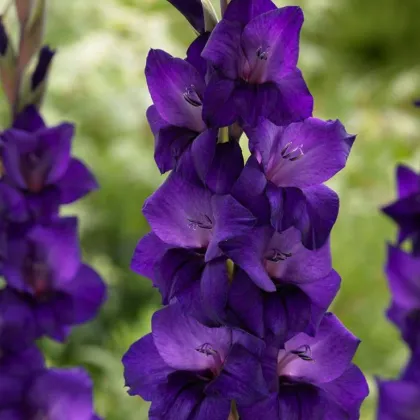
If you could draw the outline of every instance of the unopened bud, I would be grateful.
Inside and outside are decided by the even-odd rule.
[[[22,27],[24,27],[30,16],[34,4],[34,0],[15,0],[15,4],[19,21]]]
[[[38,88],[39,85],[45,81],[48,75],[52,60],[56,52],[56,51],[51,49],[47,46],[43,46],[39,53],[38,63],[32,75],[31,80],[31,90],[34,91]]]

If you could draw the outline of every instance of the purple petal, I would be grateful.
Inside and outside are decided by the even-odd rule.
[[[125,383],[129,388],[129,395],[138,395],[147,401],[151,401],[156,393],[158,393],[160,384],[165,383],[169,374],[174,370],[168,366],[160,356],[154,344],[152,334],[148,334],[132,345],[122,358],[122,362],[124,366],[124,373]]]
[[[203,8],[201,0],[167,0],[172,4],[188,21],[199,33],[203,33],[205,29],[204,24],[204,15]]]
[[[259,83],[263,83],[267,81],[274,81],[290,72],[294,70],[297,64],[299,49],[299,36],[301,27],[303,23],[303,11],[298,7],[291,6],[277,9],[261,15],[253,19],[245,28],[241,38],[241,43],[248,65],[251,70],[249,77]],[[265,54],[264,59],[260,58],[261,54]]]
[[[322,183],[328,180],[345,166],[350,149],[354,140],[354,136],[349,136],[342,125],[338,120],[325,122],[314,118],[309,118],[303,122],[290,124],[287,128],[277,126],[266,120],[254,129],[247,131],[250,141],[250,148],[253,153],[258,153],[261,157],[267,177],[272,183],[280,187],[298,187],[302,188]]]
[[[218,245],[231,260],[245,271],[256,285],[265,291],[272,292],[276,290],[275,285],[268,275],[263,264],[263,260],[264,254],[273,232],[269,226],[263,226],[250,229],[245,233],[240,236],[228,239]]]
[[[146,235],[140,240],[135,249],[131,262],[131,269],[138,274],[149,278],[155,281],[157,265],[165,253],[169,248],[169,246],[161,240],[152,232]]]
[[[40,144],[46,151],[51,163],[51,168],[45,181],[46,184],[53,184],[59,180],[67,171],[70,161],[70,155],[72,138],[74,134],[74,126],[71,124],[65,123],[56,127],[45,129],[38,132],[38,136]]]
[[[310,346],[311,350],[311,356],[314,361],[310,363],[302,359],[298,358],[291,362],[287,365],[285,375],[292,377],[298,378],[314,384],[320,384],[330,382],[342,375],[348,368],[360,342],[351,332],[347,330],[333,314],[327,313],[321,323],[318,331],[316,337],[311,337],[303,333],[297,335],[286,343],[285,347],[286,351],[292,351],[304,345]]]
[[[204,182],[212,165],[215,156],[217,144],[217,130],[213,129],[205,131],[198,136],[194,141],[191,146],[191,154],[194,166],[202,182]]]
[[[16,118],[13,123],[13,128],[20,130],[26,131],[32,133],[37,131],[45,127],[45,124],[41,116],[37,110],[35,106],[31,105],[25,108]]]
[[[228,307],[230,322],[237,326],[247,330],[260,337],[264,336],[263,302],[263,298],[259,288],[256,285],[245,272],[239,269],[237,270],[233,278],[229,292]]]
[[[397,174],[398,196],[400,198],[404,198],[409,196],[420,192],[420,176],[414,171],[410,168],[400,164],[397,168]]]
[[[224,15],[224,19],[231,21],[235,21],[240,22],[242,26],[245,26],[248,22],[262,14],[277,9],[276,5],[270,0],[231,0]]]
[[[212,127],[222,127],[231,125],[237,120],[238,116],[236,108],[236,101],[234,93],[235,89],[235,81],[221,78],[216,72],[211,78],[204,93],[203,110],[203,117],[207,124]]]
[[[197,132],[203,132],[206,128],[201,116],[201,100],[205,87],[204,80],[193,66],[187,62],[181,59],[175,58],[161,50],[150,50],[147,60],[145,72],[150,93],[157,110],[162,118],[172,124],[181,127],[185,127]],[[194,95],[190,100],[188,95]]]
[[[267,386],[263,374],[260,360],[243,346],[235,343],[230,352],[219,376],[210,383],[206,388],[206,393],[210,395],[222,395],[226,398],[233,399],[239,404],[252,404],[263,397],[268,394]]]
[[[327,392],[329,398],[333,399],[335,403],[339,405],[347,414],[347,418],[354,419],[358,419],[360,415],[360,406],[369,393],[368,385],[364,376],[360,369],[354,365],[350,365],[350,367],[339,377],[333,381],[328,383],[322,384],[322,389]],[[328,419],[333,420],[336,418],[334,417],[327,417]]]
[[[386,420],[405,419],[409,420],[419,418],[420,414],[420,407],[419,403],[420,397],[420,389],[417,384],[405,381],[378,381],[379,393],[379,402],[378,417],[382,420]]]
[[[240,53],[241,51],[240,44],[242,29],[241,25],[237,22],[223,19],[214,29],[211,33],[210,37],[202,53],[202,57],[209,62],[210,62],[213,67],[225,77],[234,81],[238,76],[238,64],[241,56]]]
[[[204,79],[207,74],[207,64],[206,60],[202,56],[202,52],[208,41],[210,33],[206,32],[195,39],[189,47],[187,51],[187,56],[186,61],[193,65],[198,71]]]
[[[71,159],[67,171],[57,183],[60,193],[60,198],[61,204],[68,204],[78,200],[86,195],[90,192],[99,188],[98,184],[95,178],[88,168],[83,163],[77,159]]]
[[[230,141],[226,143],[217,144],[214,159],[210,168],[207,174],[206,181],[207,186],[216,194],[229,194],[233,185],[240,175],[244,166],[244,162],[241,148],[237,141]]]
[[[225,308],[227,302],[229,290],[229,281],[226,261],[224,258],[220,258],[207,263],[204,269],[201,280],[201,295],[202,309],[204,313],[209,319],[215,323],[223,323]]]
[[[191,183],[185,179],[177,172],[173,172],[159,189],[150,197],[146,201],[143,208],[143,213],[152,228],[153,232],[163,241],[169,244],[181,247],[200,248],[206,248],[211,241],[213,222],[213,218],[211,204],[211,193],[206,189]]]
[[[47,418],[53,420],[59,420],[65,418],[69,420],[91,420],[94,413],[93,409],[92,392],[92,381],[84,370],[80,368],[74,368],[70,369],[50,369],[38,376],[31,386],[28,397],[29,403],[32,408],[46,414]]]
[[[20,223],[25,222],[29,217],[28,207],[24,195],[20,193],[20,192],[4,182],[0,182],[0,216],[3,220],[7,220]]]
[[[154,342],[159,353],[163,360],[171,367],[178,370],[201,371],[217,367],[218,362],[214,357],[196,349],[202,349],[204,344],[213,350],[223,362],[226,358],[231,344],[231,333],[229,329],[225,328],[208,328],[198,322],[194,319],[185,315],[182,311],[179,305],[174,304],[162,309],[155,313],[152,319],[152,331]]]
[[[420,285],[418,281],[418,276],[416,273],[420,273],[420,259],[416,258],[394,246],[388,245],[388,258],[386,267],[386,271],[392,295],[393,301],[399,306],[406,309],[416,309],[420,307]]]
[[[106,299],[106,286],[99,274],[86,264],[83,264],[72,281],[62,289],[72,298],[68,305],[60,305],[57,312],[63,324],[71,325],[84,323],[92,319],[96,316],[98,311]]]

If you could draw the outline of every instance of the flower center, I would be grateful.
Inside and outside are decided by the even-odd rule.
[[[196,351],[202,354],[206,357],[210,357],[213,359],[213,363],[211,368],[210,369],[211,374],[212,378],[211,379],[217,376],[220,372],[222,368],[223,362],[223,361],[218,351],[214,349],[210,343],[204,343],[196,348],[195,349]],[[210,378],[204,377],[204,379],[208,380]]]
[[[185,100],[185,101],[194,107],[198,107],[202,106],[202,100],[199,95],[194,85],[192,85],[188,87],[184,90],[183,96]]]
[[[279,377],[286,377],[291,379],[292,375],[290,373],[288,368],[290,363],[296,360],[300,359],[307,362],[313,362],[312,353],[310,346],[305,344],[293,350],[288,351],[284,350],[279,350],[277,361],[277,373]]]
[[[242,79],[251,84],[261,84],[266,82],[266,78],[267,62],[269,58],[270,46],[262,47],[264,46],[259,46],[255,52],[256,58],[251,58],[251,60],[244,58],[242,69]]]
[[[286,260],[288,258],[292,257],[292,253],[288,253],[279,251],[280,250],[273,248],[275,249],[271,249],[265,257],[265,260],[276,263]]]
[[[27,186],[28,190],[33,193],[39,193],[43,188],[45,184],[46,179],[51,166],[49,160],[39,152],[35,151],[22,156],[20,165],[22,174]]]
[[[204,215],[202,219],[203,220],[187,219],[188,223],[188,226],[190,229],[197,230],[198,228],[206,230],[211,230],[213,227],[213,223],[210,217],[206,215]]]
[[[47,296],[51,289],[51,273],[45,258],[45,256],[40,247],[33,243],[29,243],[29,249],[24,260],[23,267],[23,274],[26,284],[30,286],[32,289],[36,298],[43,298]]]

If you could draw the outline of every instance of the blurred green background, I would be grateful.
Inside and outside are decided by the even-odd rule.
[[[143,73],[146,55],[150,47],[163,49],[183,58],[187,44],[195,37],[185,20],[164,0],[102,0],[97,2],[82,0],[49,2],[47,42],[59,50],[52,71],[44,112],[48,122],[53,124],[65,119],[78,124],[73,152],[91,165],[103,188],[77,204],[64,209],[64,214],[77,214],[81,220],[81,234],[85,258],[101,273],[109,286],[109,298],[98,319],[88,325],[75,329],[67,344],[61,345],[45,340],[42,344],[52,365],[84,365],[95,379],[95,401],[98,412],[108,420],[142,420],[147,418],[147,405],[139,398],[129,397],[124,388],[121,359],[130,344],[149,331],[151,315],[160,303],[158,294],[148,281],[130,272],[129,263],[136,242],[149,229],[140,211],[144,200],[163,180],[153,163],[153,141],[144,116],[150,101]],[[395,234],[393,225],[379,213],[378,208],[395,197],[394,173],[396,162],[404,162],[419,169],[420,146],[420,111],[412,108],[412,100],[420,95],[420,47],[418,31],[420,8],[419,0],[304,0],[293,3],[303,6],[306,19],[303,30],[300,65],[315,99],[315,116],[327,119],[340,118],[350,132],[358,134],[348,165],[330,184],[341,196],[341,212],[332,236],[334,263],[343,280],[342,288],[332,308],[343,321],[362,341],[356,361],[367,375],[371,386],[371,395],[363,407],[362,420],[373,419],[376,405],[375,375],[394,377],[406,360],[407,352],[396,331],[383,316],[390,298],[383,272],[386,241],[392,240]],[[291,4],[278,0],[278,5]]]

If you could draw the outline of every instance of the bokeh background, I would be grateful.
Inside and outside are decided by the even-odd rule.
[[[160,303],[158,294],[148,280],[131,273],[129,264],[136,242],[149,229],[141,213],[142,203],[163,180],[153,163],[153,140],[144,115],[150,101],[143,72],[148,48],[160,48],[183,58],[187,44],[195,38],[186,21],[164,0],[130,0],[72,1],[50,0],[46,38],[48,43],[59,50],[52,71],[49,90],[43,109],[49,124],[69,119],[78,125],[73,152],[91,165],[103,188],[75,205],[65,208],[64,214],[77,214],[81,220],[81,235],[85,259],[99,271],[109,286],[109,298],[98,319],[88,325],[75,329],[67,343],[62,345],[46,340],[42,342],[50,364],[57,366],[84,365],[95,380],[95,401],[98,412],[108,420],[147,420],[147,405],[139,398],[129,397],[124,388],[121,357],[131,344],[150,330],[150,316]],[[420,8],[419,0],[304,0],[288,3],[282,0],[277,5],[297,4],[303,7],[306,19],[303,30],[300,65],[315,99],[315,116],[327,119],[340,118],[350,132],[358,134],[348,165],[330,184],[341,196],[341,212],[331,237],[335,268],[343,278],[342,288],[332,308],[344,322],[362,341],[356,360],[369,379],[371,395],[363,407],[362,420],[374,419],[376,402],[375,375],[394,377],[405,363],[407,352],[395,328],[386,321],[384,313],[390,298],[383,272],[386,242],[394,239],[396,229],[379,213],[379,208],[395,196],[395,164],[401,162],[420,168],[420,110],[412,108],[412,100],[420,95],[420,47],[418,31]],[[3,10],[7,1],[0,2]]]

